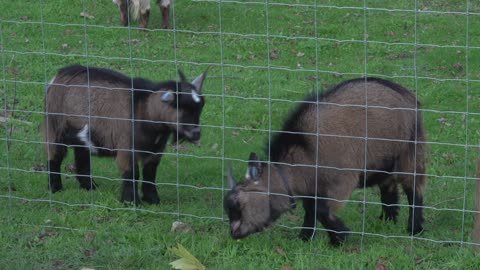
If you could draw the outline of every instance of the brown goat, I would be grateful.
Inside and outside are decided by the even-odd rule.
[[[113,3],[117,4],[119,8],[120,12],[120,19],[123,26],[128,26],[130,21],[135,21],[139,19],[139,28],[147,28],[150,14],[150,0],[113,0]],[[159,3],[161,13],[163,18],[162,25],[162,29],[168,29],[169,25],[170,5],[173,0],[157,0],[158,5]]]
[[[402,86],[386,80],[374,78],[362,78],[343,82],[324,93],[312,95],[293,112],[284,124],[283,129],[272,138],[268,153],[270,162],[262,164],[255,153],[251,153],[246,180],[237,184],[230,172],[229,179],[231,189],[224,199],[224,207],[229,217],[232,237],[237,239],[262,230],[273,222],[283,213],[295,207],[295,197],[301,197],[305,211],[303,228],[299,236],[306,241],[314,236],[316,219],[325,227],[330,237],[330,242],[334,245],[340,244],[345,240],[349,230],[334,213],[343,206],[355,189],[378,185],[381,191],[382,215],[384,219],[396,221],[399,208],[398,184],[402,185],[411,206],[408,224],[409,233],[416,234],[423,230],[422,223],[423,192],[426,185],[425,168],[425,138],[419,106],[414,95]]]
[[[200,140],[200,116],[205,102],[201,92],[206,73],[200,75],[190,83],[179,70],[181,81],[153,82],[140,78],[130,78],[120,73],[106,69],[75,65],[62,68],[52,80],[47,88],[45,99],[45,118],[43,129],[48,157],[49,179],[49,188],[53,193],[62,189],[60,167],[69,146],[74,148],[77,179],[83,189],[94,189],[96,185],[91,176],[90,160],[91,154],[114,157],[124,180],[121,200],[139,203],[136,182],[139,178],[140,171],[138,165],[139,160],[143,165],[143,200],[149,203],[158,203],[159,199],[155,184],[156,170],[169,137],[173,133],[175,138],[196,143]]]

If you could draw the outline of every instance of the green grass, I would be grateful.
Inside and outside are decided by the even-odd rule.
[[[479,133],[480,83],[480,4],[470,0],[470,16],[465,16],[466,1],[396,1],[306,1],[280,0],[267,6],[263,0],[245,3],[177,1],[173,15],[176,31],[155,29],[161,21],[157,6],[153,4],[149,32],[120,27],[118,9],[109,1],[24,1],[2,1],[0,5],[0,99],[3,109],[12,122],[0,125],[0,255],[0,269],[78,269],[85,267],[100,269],[168,269],[175,256],[167,250],[180,242],[210,269],[290,269],[364,269],[372,269],[382,264],[390,269],[479,269],[480,262],[471,250],[473,219],[474,181]],[[225,171],[231,159],[237,178],[244,172],[246,159],[251,151],[261,152],[268,139],[269,129],[277,130],[288,112],[310,91],[321,91],[343,80],[366,74],[389,78],[415,91],[423,105],[423,115],[429,143],[428,173],[432,175],[426,194],[425,231],[416,238],[409,238],[405,231],[408,210],[402,207],[398,225],[378,221],[380,210],[378,191],[373,189],[366,190],[367,206],[363,214],[363,204],[352,202],[338,213],[354,233],[342,248],[330,248],[325,232],[319,231],[313,241],[305,243],[297,239],[303,212],[299,209],[282,217],[273,228],[240,241],[230,239],[228,224],[222,208],[222,198],[226,191]],[[176,68],[180,66],[191,79],[211,66],[204,90],[207,101],[202,117],[203,135],[200,147],[184,144],[179,150],[169,146],[160,166],[157,181],[162,203],[158,205],[127,206],[119,202],[120,184],[119,175],[112,159],[94,159],[94,174],[100,186],[94,193],[81,190],[72,175],[64,175],[64,191],[54,194],[48,193],[46,173],[33,169],[46,162],[38,130],[42,119],[44,86],[59,68],[74,62],[115,69],[130,75],[162,80],[177,78]],[[176,219],[190,224],[194,232],[183,234],[170,233],[170,226]],[[352,196],[352,200],[362,200],[365,192],[358,190]],[[84,9],[95,18],[87,19],[79,15]],[[70,155],[64,165],[73,163]],[[363,2],[371,9],[363,10]]]

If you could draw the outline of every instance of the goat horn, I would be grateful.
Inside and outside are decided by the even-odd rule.
[[[233,179],[232,170],[231,164],[229,164],[228,175],[228,177],[230,189],[234,189],[236,185],[236,182],[234,178]]]

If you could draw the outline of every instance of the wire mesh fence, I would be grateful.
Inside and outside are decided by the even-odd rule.
[[[383,205],[376,188],[359,188],[348,198],[346,207],[340,211],[340,216],[348,224],[355,241],[363,243],[364,239],[405,238],[413,244],[424,241],[439,244],[474,244],[472,238],[475,192],[480,96],[477,91],[480,80],[479,62],[480,44],[480,5],[474,1],[273,1],[213,1],[171,2],[170,29],[161,29],[159,8],[152,3],[149,27],[141,30],[133,20],[128,27],[120,26],[118,7],[108,1],[80,1],[60,4],[53,1],[41,0],[3,3],[0,13],[1,86],[3,102],[0,169],[2,210],[11,224],[46,227],[42,216],[21,216],[31,212],[46,213],[53,208],[81,209],[88,208],[151,214],[160,221],[166,217],[198,219],[220,225],[225,234],[229,232],[228,218],[223,209],[223,199],[230,189],[227,179],[228,165],[232,164],[237,179],[247,169],[249,152],[257,152],[269,164],[271,137],[280,132],[290,112],[305,103],[304,98],[309,92],[320,93],[345,80],[362,77],[378,77],[396,82],[414,92],[422,107],[410,109],[422,113],[426,139],[427,155],[426,176],[429,182],[425,190],[425,231],[414,237],[405,232],[410,206],[402,192],[399,205],[400,216],[396,225],[382,225],[377,219]],[[92,176],[100,187],[94,191],[83,191],[77,185],[73,153],[69,154],[61,167],[65,190],[57,193],[49,193],[47,157],[40,127],[45,115],[44,97],[49,84],[60,68],[74,63],[118,71],[132,78],[140,77],[157,81],[177,80],[179,68],[192,80],[210,66],[202,95],[206,101],[200,121],[202,136],[200,145],[169,142],[163,152],[155,183],[161,200],[159,205],[123,204],[119,199],[122,178],[112,158],[92,158]],[[295,235],[302,229],[303,209],[297,209],[275,223]],[[103,225],[97,220],[79,224],[57,220],[54,227],[75,230],[80,229],[93,230]],[[340,165],[302,164],[316,169],[359,170],[364,174],[385,171],[369,170],[366,159],[362,168],[351,168]],[[343,138],[345,134],[321,134],[315,132],[300,134],[306,136]],[[389,108],[381,105],[367,105],[360,105],[371,110]],[[365,136],[353,137],[368,142],[379,138]],[[132,136],[143,136],[137,129],[131,129]],[[320,224],[315,224],[319,235],[325,230]],[[87,114],[88,122],[99,116]],[[108,151],[131,150],[106,147]],[[384,129],[389,129],[395,123],[385,123]],[[296,198],[299,202],[306,194],[297,194]],[[130,113],[136,109],[132,107],[122,109]],[[77,210],[66,210],[67,217]],[[342,153],[323,153],[334,156]],[[145,153],[156,153],[144,148]],[[172,137],[182,136],[175,132]]]

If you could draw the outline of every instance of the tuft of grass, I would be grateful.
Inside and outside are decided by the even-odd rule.
[[[159,30],[161,16],[153,3],[148,31],[119,27],[118,8],[109,1],[24,1],[2,1],[0,13],[0,98],[3,116],[11,122],[0,122],[0,253],[0,269],[78,269],[85,267],[100,269],[166,269],[175,258],[167,249],[181,243],[210,269],[340,269],[371,269],[384,266],[390,269],[478,269],[480,264],[470,248],[473,217],[475,161],[477,154],[480,96],[477,89],[480,81],[479,63],[480,45],[480,3],[471,0],[467,8],[465,1],[302,1],[280,0],[275,2],[253,1],[246,2],[176,1],[171,14],[175,30]],[[378,190],[372,189],[355,191],[348,206],[339,213],[353,233],[342,248],[330,248],[324,229],[319,226],[316,238],[306,244],[298,239],[303,212],[300,208],[282,217],[273,228],[239,241],[231,240],[221,201],[227,191],[226,168],[231,161],[236,176],[244,172],[249,152],[263,150],[272,131],[278,130],[289,111],[310,91],[322,91],[343,80],[366,75],[389,78],[415,91],[422,105],[424,122],[428,138],[430,183],[426,192],[425,232],[413,238],[405,232],[408,208],[402,205],[398,225],[378,221],[380,210]],[[100,186],[94,193],[80,190],[72,172],[63,171],[64,191],[52,195],[47,191],[46,158],[38,129],[43,117],[43,97],[46,84],[62,66],[75,63],[110,68],[132,76],[140,76],[154,80],[175,79],[179,67],[192,79],[211,65],[204,92],[207,102],[202,116],[203,132],[201,146],[185,144],[178,148],[168,146],[159,168],[157,183],[161,199],[161,205],[124,205],[118,201],[121,183],[112,159],[93,158],[93,174]],[[170,233],[170,225],[177,220],[190,224],[194,232],[183,234]],[[63,165],[73,164],[73,157],[69,155]],[[79,16],[83,10],[94,18]]]

